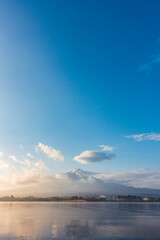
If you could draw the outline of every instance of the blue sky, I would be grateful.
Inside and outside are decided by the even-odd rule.
[[[69,0],[39,1],[17,1],[1,0],[0,5],[0,133],[0,152],[4,152],[5,157],[13,155],[20,159],[27,153],[36,155],[35,148],[39,142],[60,151],[64,157],[64,161],[59,161],[49,158],[44,153],[40,157],[53,172],[66,172],[73,168],[82,168],[86,170],[101,172],[115,172],[128,171],[134,169],[148,168],[159,169],[160,149],[159,135],[160,131],[160,96],[159,92],[160,86],[160,16],[159,12],[160,2],[155,0],[129,1],[81,0],[73,1]],[[87,164],[83,164],[73,160],[74,157],[91,150],[103,154],[113,154],[117,155],[108,161],[101,161]],[[112,151],[102,151],[99,145],[108,145],[116,148]],[[137,135],[126,139],[126,135],[145,134],[155,133],[155,135],[145,135],[141,140]],[[18,146],[22,144],[23,150]]]

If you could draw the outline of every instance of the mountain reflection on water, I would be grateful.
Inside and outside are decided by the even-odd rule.
[[[98,240],[102,239],[113,240],[131,240],[160,239],[160,204],[156,203],[77,203],[65,203],[61,202],[57,203],[53,202],[44,203],[37,202],[31,203],[23,202],[25,203],[15,202],[11,203],[5,202],[0,202],[0,239],[5,240],[52,240],[84,239],[88,240],[91,239]]]

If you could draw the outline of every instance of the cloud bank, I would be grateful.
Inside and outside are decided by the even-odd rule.
[[[79,155],[74,157],[74,161],[76,161],[82,164],[86,164],[91,163],[100,162],[109,160],[115,157],[115,155],[114,154],[110,154],[106,155],[104,152],[94,151],[88,151],[88,150],[83,152]]]
[[[102,180],[106,182],[113,182],[129,186],[131,186],[143,188],[151,188],[160,189],[160,170],[150,169],[138,169],[134,170],[125,172],[118,173],[112,173],[96,174],[95,177]]]
[[[0,175],[0,182],[1,196],[15,194],[13,195],[24,196],[32,195],[37,196],[47,196],[62,195],[79,194],[84,193],[89,194],[99,192],[104,193],[108,191],[107,184],[117,184],[118,190],[122,186],[129,186],[151,188],[160,189],[160,170],[146,169],[139,169],[131,171],[118,173],[103,173],[99,174],[95,173],[83,172],[76,178],[73,177],[73,172],[56,174],[56,177],[50,173],[48,169],[44,169],[44,167],[39,166],[39,163],[33,164],[29,167],[25,167],[20,169],[13,172],[12,166],[6,165],[0,161],[0,169],[3,165],[3,174]],[[123,192],[123,187],[122,188],[122,194]]]

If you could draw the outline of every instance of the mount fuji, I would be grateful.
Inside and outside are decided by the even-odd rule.
[[[95,178],[94,175],[96,173],[92,172],[84,171],[83,170],[79,168],[75,168],[77,169],[74,169],[67,173],[66,174],[69,179],[76,180],[87,180],[89,182],[98,182],[102,180],[100,180]]]
[[[73,185],[74,183],[77,189],[79,188],[79,194],[87,194],[85,193],[92,194],[112,194],[129,195],[127,194],[144,196],[147,195],[159,195],[160,197],[160,189],[143,188],[139,188],[122,184],[120,184],[112,179],[112,181],[108,180],[109,181],[104,181],[103,178],[101,180],[101,174],[85,171],[79,168],[76,168],[64,174],[68,180],[72,181]]]

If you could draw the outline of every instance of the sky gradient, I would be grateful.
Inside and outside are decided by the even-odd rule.
[[[122,172],[140,169],[160,169],[160,82],[159,78],[160,74],[160,2],[155,0],[114,1],[76,0],[33,1],[4,0],[0,1],[0,140],[1,164],[16,162],[14,157],[22,162],[27,156],[29,161],[42,161],[50,170],[52,174],[59,172],[66,172],[74,168],[82,168],[89,171],[104,172]]]

